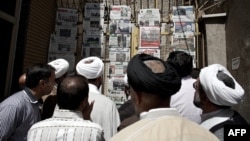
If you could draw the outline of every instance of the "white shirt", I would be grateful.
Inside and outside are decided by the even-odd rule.
[[[89,102],[94,101],[95,101],[92,112],[91,113],[91,117],[92,121],[101,125],[104,131],[104,136],[107,141],[114,135],[117,133],[117,128],[120,124],[120,120],[119,115],[117,108],[115,104],[112,100],[105,96],[101,94],[95,85],[91,84],[89,84]]]
[[[101,126],[88,120],[84,120],[82,116],[82,113],[78,111],[74,111],[58,109],[54,111],[53,117],[39,122],[33,125],[30,129],[28,133],[28,141],[80,141],[104,141],[103,132]]]
[[[202,112],[202,110],[201,109],[196,107],[193,103],[195,90],[193,87],[193,84],[196,80],[192,78],[190,77],[192,76],[188,76],[181,79],[181,87],[179,91],[175,94],[171,96],[171,100],[170,105],[171,108],[176,108],[177,111],[184,117],[188,119],[197,123],[199,123],[201,122],[201,118],[200,116]]]
[[[127,127],[119,132],[113,137],[112,137],[110,141],[218,141],[218,140],[211,132],[195,123],[180,116],[178,112],[173,108],[159,108],[157,109],[151,109],[151,110],[147,112],[141,113],[140,118],[140,120]]]

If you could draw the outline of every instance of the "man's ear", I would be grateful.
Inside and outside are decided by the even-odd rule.
[[[201,102],[205,104],[206,105],[208,104],[206,103],[211,103],[206,94],[204,91],[201,91],[200,96]]]
[[[44,87],[46,83],[45,80],[41,79],[39,82],[39,85],[43,87]]]

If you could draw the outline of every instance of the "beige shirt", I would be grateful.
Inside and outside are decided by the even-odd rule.
[[[164,108],[160,109],[154,109],[146,113],[142,113],[141,116],[141,120],[122,130],[112,138],[111,139],[110,141],[218,141],[218,139],[211,133],[206,129],[195,123],[180,116],[175,109],[169,108]]]

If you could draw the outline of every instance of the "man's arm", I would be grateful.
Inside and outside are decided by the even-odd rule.
[[[7,105],[3,106],[0,106],[0,139],[1,141],[8,140],[8,139],[14,131],[16,128],[17,121],[16,118],[17,112],[17,108],[15,106],[11,105]]]

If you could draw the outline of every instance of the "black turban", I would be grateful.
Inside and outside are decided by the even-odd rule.
[[[164,61],[158,58],[145,54],[137,54],[129,61],[127,72],[129,85],[136,91],[140,92],[144,92],[153,94],[158,95],[162,97],[169,97],[179,91],[181,84],[181,80],[174,68],[173,68],[169,65],[164,63]],[[162,62],[163,65],[165,65],[165,71],[161,73],[154,73],[149,67],[148,68],[144,62],[149,60],[154,60]]]

